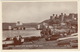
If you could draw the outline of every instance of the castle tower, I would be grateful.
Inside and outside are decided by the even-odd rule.
[[[62,17],[61,21],[63,24],[64,20],[64,16],[62,12],[61,14],[61,19]]]

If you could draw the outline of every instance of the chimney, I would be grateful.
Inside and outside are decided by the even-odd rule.
[[[50,20],[54,19],[53,18],[53,16],[50,16]]]

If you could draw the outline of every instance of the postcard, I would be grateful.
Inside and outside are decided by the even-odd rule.
[[[68,50],[73,49],[74,49],[78,50],[79,48],[79,44],[78,39],[79,41],[78,31],[79,27],[78,26],[79,23],[78,22],[79,18],[78,13],[78,1],[62,1],[58,2],[60,1],[50,2],[47,1],[43,2],[37,2],[29,1],[31,2],[27,1],[26,2],[22,1],[24,2],[20,1],[22,2],[17,1],[13,2],[15,1],[6,2],[8,1],[2,1],[2,29],[2,50],[29,50],[33,49],[31,50],[39,49],[39,50],[43,49],[47,50],[45,49],[58,49],[62,50],[67,49],[65,50],[70,49]]]

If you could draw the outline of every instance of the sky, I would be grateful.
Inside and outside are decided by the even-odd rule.
[[[6,22],[11,22],[9,23],[14,22],[15,22],[19,21],[23,23],[28,23],[37,22],[41,22],[45,20],[50,18],[50,16],[52,16],[54,14],[58,14],[59,15],[61,13],[67,13],[65,14],[73,13],[77,13],[77,2],[3,2],[2,5],[2,18],[3,20],[1,21]]]

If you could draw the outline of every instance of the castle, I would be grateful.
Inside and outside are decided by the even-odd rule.
[[[71,26],[73,26],[77,27],[78,25],[77,26],[78,18],[77,14],[71,13],[68,15],[61,13],[60,15],[54,14],[51,16],[50,15],[50,19],[46,20],[45,20],[39,24],[37,25],[39,26],[38,29],[42,29],[44,24],[45,24],[46,27],[46,25],[53,26],[55,28],[71,28]]]

